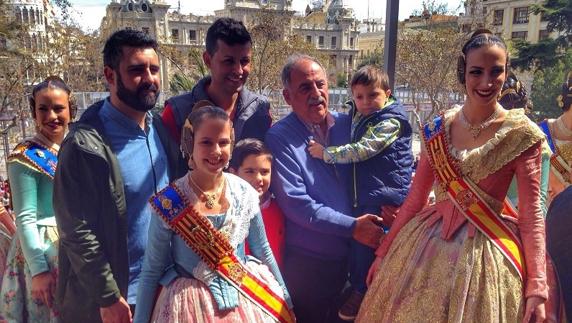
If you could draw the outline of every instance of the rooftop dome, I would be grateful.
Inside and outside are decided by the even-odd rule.
[[[328,8],[327,19],[329,23],[337,23],[338,18],[349,18],[354,19],[354,14],[353,10],[348,3],[350,1],[338,0],[333,0],[330,4]]]

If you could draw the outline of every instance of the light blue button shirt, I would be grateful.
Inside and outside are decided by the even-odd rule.
[[[123,181],[127,208],[128,224],[129,281],[127,302],[135,305],[137,287],[147,244],[148,230],[152,212],[148,199],[154,194],[169,183],[167,168],[168,163],[166,155],[158,134],[152,125],[152,114],[147,112],[145,131],[134,121],[112,106],[108,98],[99,113],[103,122],[106,138],[118,160]]]

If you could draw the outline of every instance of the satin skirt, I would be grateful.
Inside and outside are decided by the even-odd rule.
[[[362,303],[356,322],[521,322],[524,314],[525,303],[523,284],[516,270],[487,238],[477,230],[473,238],[468,237],[466,224],[449,240],[442,240],[441,235],[442,220],[435,222],[431,225],[428,216],[417,216],[405,226],[395,239],[386,256],[380,265]]]

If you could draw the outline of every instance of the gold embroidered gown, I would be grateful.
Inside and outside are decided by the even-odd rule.
[[[570,177],[570,170],[572,167],[572,141],[561,140],[554,137],[554,129],[557,121],[553,119],[545,120],[548,126],[548,131],[554,145],[555,153],[559,155],[561,161],[565,162],[568,169],[564,170],[559,167],[557,168],[552,165],[550,173],[550,188],[554,196],[555,195],[572,184]]]
[[[519,210],[518,221],[509,225],[518,232],[523,242],[527,275],[524,283],[520,280],[518,273],[495,246],[465,218],[438,186],[426,154],[422,153],[418,168],[411,190],[390,231],[376,253],[382,260],[361,306],[356,322],[521,322],[524,313],[525,297],[534,296],[547,297],[544,222],[540,204],[540,173],[542,132],[525,116],[523,109],[508,111],[505,121],[492,139],[486,145],[470,150],[458,151],[450,147],[462,173],[477,184],[477,189],[495,211],[500,211],[512,178],[516,175],[519,189]],[[451,120],[460,109],[451,109],[444,114],[445,130],[448,134]],[[425,204],[433,187],[436,194],[436,204],[429,206]]]

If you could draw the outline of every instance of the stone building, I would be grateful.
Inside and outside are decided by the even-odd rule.
[[[8,15],[12,16],[15,22],[28,28],[27,34],[22,40],[22,44],[26,50],[35,53],[41,53],[46,49],[49,43],[49,27],[52,23],[54,15],[54,12],[49,0],[8,0]]]
[[[384,24],[381,18],[376,19],[367,19],[363,21],[362,26],[361,32],[359,36],[359,42],[358,46],[359,54],[359,59],[362,59],[376,53],[381,53],[383,44],[383,40],[385,35]]]
[[[506,40],[517,39],[522,39],[532,43],[536,43],[540,40],[556,36],[550,34],[547,30],[547,22],[542,19],[541,15],[536,15],[532,13],[530,9],[531,5],[545,2],[542,0],[471,0],[465,2],[465,15],[459,18],[459,23],[463,31],[468,32],[480,27],[485,27]]]
[[[330,59],[330,75],[344,74],[349,76],[355,69],[358,51],[359,37],[358,21],[355,19],[353,9],[343,0],[327,0],[316,2],[312,8],[308,7],[305,16],[298,16],[292,9],[292,0],[225,0],[224,7],[211,16],[199,16],[192,14],[183,14],[178,10],[173,10],[164,0],[113,0],[106,8],[106,16],[102,19],[101,32],[104,37],[121,28],[131,28],[145,31],[157,39],[160,43],[174,45],[179,49],[184,51],[194,47],[203,49],[206,32],[214,20],[220,17],[231,17],[244,22],[247,27],[254,17],[262,10],[269,11],[286,18],[288,22],[283,27],[285,33],[292,33],[300,35],[308,42],[312,43],[318,49],[326,53]],[[162,62],[162,81],[163,87],[168,86],[169,68],[167,62]]]

